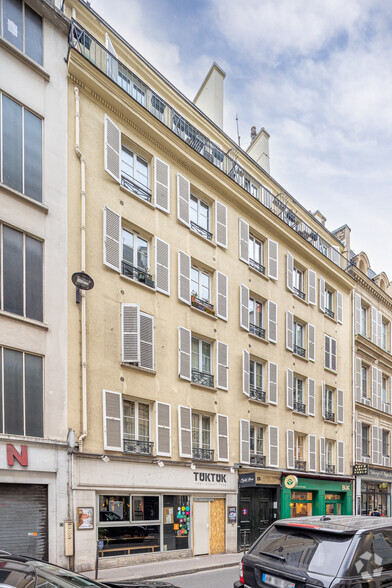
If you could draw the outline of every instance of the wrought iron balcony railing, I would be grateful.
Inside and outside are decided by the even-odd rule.
[[[195,447],[193,445],[192,450],[192,459],[196,460],[205,461],[213,461],[214,459],[214,450],[209,449],[205,448]]]
[[[253,465],[263,466],[263,468],[266,464],[266,458],[264,455],[254,454],[250,456],[250,464]]]
[[[334,319],[335,315],[335,313],[331,310],[327,308],[325,308],[325,314],[331,318]]]
[[[196,308],[203,311],[209,313],[207,314],[215,315],[214,305],[205,300],[200,298],[193,294],[191,296],[191,305]]]
[[[268,209],[323,255],[328,258],[336,265],[347,271],[353,265],[295,213],[286,203],[288,199],[284,192],[274,195],[236,161],[239,148],[233,141],[227,153],[220,147],[208,138],[189,122],[146,84],[77,22],[72,18],[69,37],[69,46],[81,55],[163,124],[181,139],[213,165],[224,173],[261,204]]]
[[[251,267],[260,273],[264,275],[265,275],[265,267],[254,260],[250,258],[249,259],[249,266]]]
[[[192,229],[204,237],[211,241],[213,236],[213,234],[206,229],[197,224],[193,221],[191,221],[191,229]]]
[[[293,293],[297,296],[303,300],[305,300],[305,293],[295,287],[293,287]]]
[[[326,464],[325,467],[325,473],[330,474],[335,474],[335,465],[330,464]]]
[[[293,409],[294,411],[299,412],[305,414],[306,410],[306,405],[300,402],[294,401],[293,405]]]
[[[214,377],[213,375],[208,373],[202,372],[192,369],[192,382],[198,384],[209,387],[213,387],[214,385]]]
[[[266,393],[262,389],[250,386],[250,390],[249,397],[252,399],[257,400],[261,402],[265,402],[266,400]]]
[[[152,198],[152,194],[151,190],[137,182],[137,180],[133,179],[128,176],[122,175],[121,178],[121,185],[132,192],[136,194],[151,204]]]
[[[295,460],[295,469],[301,471],[306,471],[306,461],[299,460]]]
[[[329,411],[325,411],[325,415],[324,418],[326,421],[335,422],[335,413]]]
[[[122,274],[125,276],[143,283],[148,286],[154,288],[154,282],[151,274],[144,269],[136,267],[132,265],[128,262],[122,259]]]
[[[127,453],[145,455],[152,455],[153,447],[153,442],[143,440],[131,439],[124,438],[123,441],[124,452]]]
[[[305,349],[297,345],[294,345],[293,348],[293,352],[298,355],[302,357],[305,357],[306,351]]]
[[[265,329],[262,328],[252,323],[249,323],[249,332],[259,337],[260,338],[265,339]]]

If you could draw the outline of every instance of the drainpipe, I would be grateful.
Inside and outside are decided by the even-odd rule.
[[[85,272],[85,202],[86,198],[85,185],[85,161],[80,149],[80,132],[79,91],[77,87],[74,88],[75,100],[75,152],[80,161],[81,181],[81,271]],[[87,383],[86,372],[87,368],[86,361],[86,291],[80,290],[81,300],[81,362],[82,396],[82,433],[79,437],[78,441],[79,447],[79,451],[82,452],[83,442],[87,435]]]
[[[356,461],[356,402],[355,379],[355,289],[353,289],[351,294],[352,302],[352,370],[352,396],[353,402],[352,425],[352,431],[353,453],[352,451],[353,459],[353,465]],[[353,485],[353,499],[354,497],[353,513],[354,515],[362,513],[357,513],[357,490],[358,478],[354,476]]]

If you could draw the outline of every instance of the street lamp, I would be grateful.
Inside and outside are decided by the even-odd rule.
[[[72,282],[76,287],[76,303],[80,303],[80,290],[91,290],[94,286],[94,280],[88,274],[83,271],[79,272],[75,272],[72,276]]]

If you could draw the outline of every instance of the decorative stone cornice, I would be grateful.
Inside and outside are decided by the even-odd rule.
[[[353,269],[352,275],[355,281],[365,290],[373,297],[380,301],[387,308],[392,312],[392,298],[387,294],[374,282],[354,266]]]

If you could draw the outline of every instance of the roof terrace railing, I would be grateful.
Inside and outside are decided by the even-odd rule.
[[[69,37],[69,45],[107,76],[164,125],[170,129],[194,150],[219,169],[289,226],[314,247],[335,264],[345,270],[351,265],[338,249],[326,241],[311,227],[300,218],[284,201],[287,197],[282,193],[275,195],[244,169],[237,161],[235,143],[226,154],[219,146],[209,139],[188,121],[122,63],[86,30],[76,21],[72,19]],[[228,154],[234,152],[234,158]]]

